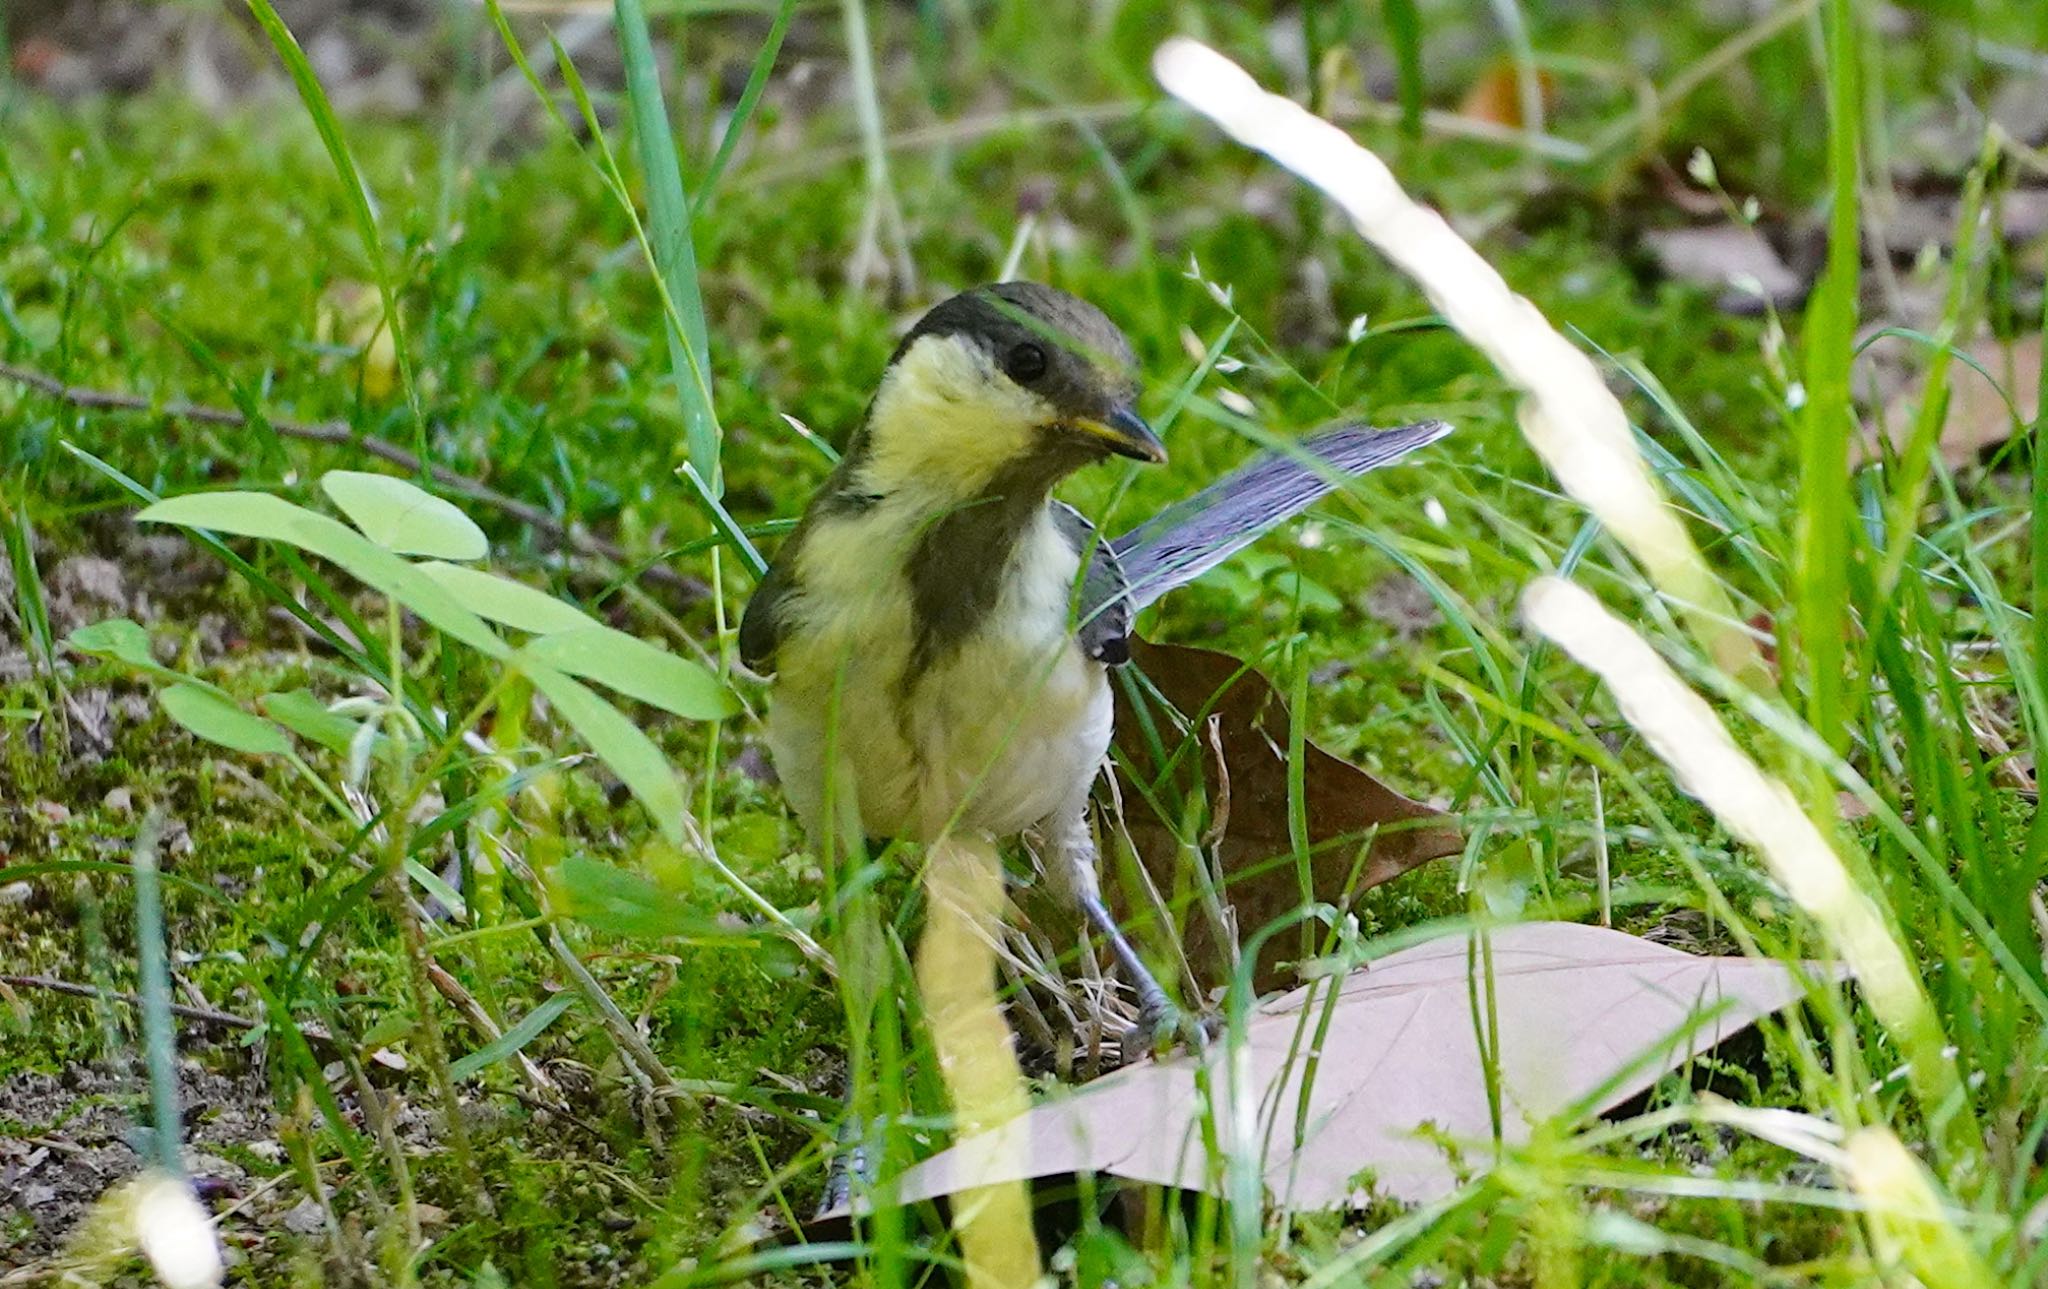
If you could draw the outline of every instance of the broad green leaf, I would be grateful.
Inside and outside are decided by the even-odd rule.
[[[185,683],[208,689],[218,689],[207,682],[190,677],[157,662],[152,652],[147,630],[130,619],[113,619],[75,629],[66,639],[69,646],[79,652],[120,662],[134,669],[174,684]]]
[[[126,619],[112,619],[78,628],[69,634],[68,641],[74,649],[91,655],[110,658],[138,667],[156,667],[147,630],[134,621]]]
[[[687,804],[670,765],[647,735],[617,709],[562,672],[523,657],[516,660],[538,689],[614,774],[622,780],[647,809],[664,837],[679,845],[683,839],[681,820]]]
[[[321,485],[328,496],[368,538],[392,553],[448,560],[479,561],[488,554],[487,539],[481,529],[453,504],[393,475],[354,471],[331,471],[322,476]]]
[[[306,689],[297,689],[262,695],[257,702],[267,716],[307,741],[341,755],[347,755],[350,743],[359,727],[359,722],[331,711]]]
[[[241,752],[259,755],[286,755],[292,750],[289,741],[280,726],[249,713],[214,691],[191,684],[177,684],[159,693],[159,703],[172,720],[199,737]]]
[[[552,884],[564,912],[591,927],[617,935],[650,938],[733,939],[739,932],[712,919],[690,911],[689,903],[674,890],[639,873],[580,855],[571,855],[557,866]]]
[[[239,574],[274,604],[298,621],[312,635],[321,640],[360,671],[375,675],[380,671],[363,652],[359,644],[336,631],[324,618],[311,610],[295,596],[210,533],[197,530],[193,540]],[[100,458],[68,441],[59,441],[65,451],[130,496],[146,504],[155,504],[163,499],[156,493]]]
[[[716,720],[733,714],[738,706],[732,694],[708,669],[613,628],[597,626],[547,635],[529,642],[521,652],[533,659],[567,673],[593,681],[686,719]]]
[[[536,588],[489,571],[436,561],[417,564],[418,570],[433,580],[463,607],[482,618],[537,635],[599,627],[599,623],[579,609]]]
[[[138,520],[285,542],[331,561],[371,587],[387,595],[442,632],[498,660],[509,656],[509,647],[479,618],[464,608],[431,578],[340,522],[263,492],[226,491],[183,495],[159,502],[139,512]]]
[[[565,992],[552,996],[531,1011],[518,1023],[487,1045],[451,1063],[448,1074],[458,1081],[473,1076],[482,1070],[522,1050],[558,1019],[574,1003],[575,995]]]
[[[343,757],[350,756],[353,741],[361,727],[359,721],[332,711],[307,689],[296,689],[260,696],[258,704],[267,716],[303,739]],[[386,762],[396,753],[389,739],[378,735],[371,754]]]
[[[365,1051],[389,1047],[409,1039],[417,1027],[416,1019],[410,1011],[401,1009],[389,1012],[377,1020],[358,1040],[361,1047]]]

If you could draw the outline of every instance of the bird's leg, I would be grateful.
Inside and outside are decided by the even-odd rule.
[[[1079,898],[1081,910],[1095,930],[1105,938],[1112,953],[1137,995],[1139,1012],[1135,1023],[1122,1042],[1127,1058],[1155,1049],[1162,1037],[1177,1034],[1180,1028],[1180,1012],[1125,936],[1104,904],[1098,891],[1090,890]]]
[[[1092,930],[1103,937],[1118,965],[1137,996],[1139,1011],[1135,1026],[1122,1040],[1127,1059],[1139,1052],[1153,1050],[1162,1038],[1178,1035],[1182,1029],[1180,1012],[1114,919],[1101,894],[1098,871],[1098,850],[1088,821],[1085,798],[1080,804],[1049,819],[1039,829],[1042,842],[1041,868],[1057,895],[1084,916]]]
[[[847,1095],[847,1113],[836,1135],[835,1146],[828,1163],[825,1182],[815,1219],[821,1219],[842,1207],[850,1207],[854,1181],[874,1182],[874,1172],[865,1141],[865,1127],[853,1104],[853,1089],[849,1087]]]

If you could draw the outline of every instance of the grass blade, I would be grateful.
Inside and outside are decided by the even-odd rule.
[[[2044,353],[2037,416],[2027,439],[2035,446],[2031,454],[2029,545],[2031,580],[2031,633],[2035,681],[2038,692],[2048,693],[2048,452],[2041,449],[2044,432],[2048,432],[2048,353]],[[2048,812],[2035,811],[2027,840],[2027,871],[2039,875],[2044,872],[2044,856],[2048,856]],[[2048,351],[2048,296],[2043,299],[2043,348]]]
[[[1395,59],[1402,131],[1411,139],[1421,139],[1425,102],[1425,86],[1422,63],[1422,23],[1417,0],[1384,0],[1382,16]]]
[[[714,157],[697,186],[697,195],[692,210],[700,209],[708,203],[755,111],[786,35],[797,0],[780,0],[775,17],[751,68],[749,77],[738,99]]]
[[[400,382],[415,425],[416,453],[423,462],[428,459],[425,420],[409,355],[409,345],[397,299],[394,279],[382,244],[373,199],[343,135],[338,118],[301,46],[268,0],[247,0],[248,7],[274,48],[299,93],[344,190],[346,204],[377,285],[386,326],[390,328]]]
[[[176,1065],[175,1027],[170,1007],[170,980],[157,860],[157,844],[161,823],[154,811],[144,819],[131,856],[135,906],[139,991],[152,1110],[152,1143],[158,1166],[174,1177],[182,1177],[181,1130]]]
[[[507,21],[498,0],[484,0],[506,49],[548,114],[585,154],[623,211],[644,254],[654,263],[659,257],[633,203],[592,102],[570,57],[557,43],[554,49],[556,64],[584,122],[595,154],[585,149],[565,114],[557,106]],[[757,579],[765,573],[767,565],[721,502],[719,492],[698,475],[693,494],[719,536],[719,544],[731,544]],[[684,331],[683,313],[668,286],[667,279],[657,272],[655,284],[672,337]],[[693,368],[689,378],[677,374],[684,398],[697,397],[708,414],[712,408],[707,372]],[[684,473],[688,478],[695,470],[695,461],[685,462]],[[717,431],[713,419],[714,457]]]
[[[691,209],[684,188],[678,151],[666,112],[645,11],[640,0],[615,0],[615,13],[626,76],[628,110],[646,183],[654,270],[664,281],[677,314],[666,325],[672,365],[684,416],[689,460],[717,497],[723,491],[719,468],[719,430],[711,399],[708,340],[690,226]]]
[[[529,1012],[520,1022],[504,1032],[499,1038],[451,1063],[448,1074],[457,1081],[467,1079],[488,1067],[521,1051],[557,1020],[576,1000],[576,994],[565,992],[554,995]]]
[[[1796,424],[1799,475],[1793,572],[1794,608],[1808,688],[1806,710],[1809,721],[1831,747],[1843,747],[1850,587],[1848,571],[1852,540],[1848,456],[1853,417],[1850,382],[1857,317],[1861,251],[1858,216],[1860,96],[1852,6],[1849,0],[1829,0],[1825,13],[1832,206],[1826,267],[1807,312],[1805,383],[1807,403]]]

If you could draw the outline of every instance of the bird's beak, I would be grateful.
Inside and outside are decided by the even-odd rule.
[[[1098,440],[1118,455],[1155,463],[1163,463],[1167,458],[1165,446],[1148,424],[1127,406],[1117,406],[1101,418],[1078,418],[1071,423],[1079,433]]]

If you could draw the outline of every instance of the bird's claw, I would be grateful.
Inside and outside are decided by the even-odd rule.
[[[1179,1046],[1198,1054],[1205,1051],[1217,1032],[1216,1017],[1184,1011],[1162,996],[1142,1006],[1135,1021],[1122,1037],[1120,1044],[1124,1064],[1129,1064],[1146,1055],[1159,1056]]]

